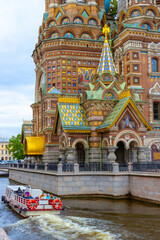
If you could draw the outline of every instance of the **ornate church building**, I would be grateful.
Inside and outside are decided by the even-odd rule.
[[[160,2],[153,0],[140,1],[136,0],[105,1],[97,0],[88,1],[70,0],[63,1],[55,0],[46,0],[46,7],[42,23],[39,30],[39,37],[33,53],[33,57],[36,67],[35,103],[32,104],[33,114],[32,124],[23,124],[22,131],[22,140],[24,144],[26,159],[30,161],[57,162],[59,158],[64,162],[76,162],[80,163],[99,162],[116,162],[120,163],[131,162],[160,161],[160,42]]]

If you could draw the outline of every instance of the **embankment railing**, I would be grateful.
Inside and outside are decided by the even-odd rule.
[[[87,163],[83,164],[73,163],[68,163],[62,164],[61,162],[59,163],[34,163],[14,164],[10,164],[10,168],[28,169],[30,170],[49,171],[61,173],[72,172],[77,172],[75,173],[82,172],[129,172],[156,172],[160,172],[160,164],[151,162],[143,163],[133,162],[135,163],[130,162],[126,163],[119,163],[121,164],[115,163]]]

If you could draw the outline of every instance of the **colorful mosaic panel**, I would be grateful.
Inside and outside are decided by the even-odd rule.
[[[71,23],[70,22],[68,18],[64,18],[62,21],[62,25],[65,24]]]
[[[79,126],[83,127],[84,126],[88,126],[88,122],[86,114],[86,112],[83,107],[82,107],[78,104],[64,104],[60,105],[59,103],[60,116],[61,116],[62,125],[69,126]]]
[[[90,82],[91,80],[93,75],[95,74],[96,70],[95,68],[91,68],[79,67],[78,70],[78,83],[83,85],[87,85],[89,81]]]
[[[152,10],[148,10],[146,13],[147,16],[151,16],[154,17],[155,15],[153,11]]]
[[[117,103],[117,104],[113,109],[109,116],[107,117],[103,124],[104,125],[109,126],[113,123],[115,119],[121,111],[127,102],[128,100],[128,98],[126,98],[121,100]]]
[[[85,18],[88,18],[89,14],[88,16],[88,13],[84,10],[82,14]]]
[[[51,38],[58,38],[59,36],[59,34],[57,33],[53,33],[51,36]]]
[[[115,72],[116,72],[115,64],[114,63],[110,49],[108,42],[106,43],[104,43],[104,45],[101,55],[98,68],[97,72],[100,73],[98,72],[102,72],[102,73],[107,71],[112,73]]]
[[[56,22],[54,21],[53,21],[49,23],[49,27],[56,26]]]
[[[88,22],[89,25],[95,25],[96,27],[97,23],[94,19],[90,19]]]
[[[65,35],[65,38],[74,38],[73,34],[69,32],[68,31]]]
[[[107,92],[106,94],[105,92],[104,99],[110,100],[113,100],[115,98],[113,93],[111,92]]]
[[[82,34],[81,39],[91,39],[91,36],[90,35],[85,33],[86,34]]]
[[[114,76],[114,81],[118,81],[119,80],[118,76]]]
[[[59,17],[63,14],[59,11],[56,18],[58,21]]]
[[[125,114],[125,115],[121,121],[120,122],[118,126],[119,130],[125,129],[126,128],[130,128],[136,130],[136,125],[134,121],[132,119],[129,114]]]
[[[100,36],[98,40],[103,41],[104,41],[105,37],[104,36]]]
[[[111,76],[107,75],[104,75],[102,79],[104,81],[111,81]]]
[[[152,28],[148,25],[150,24],[145,23],[143,25],[142,23],[142,28],[145,29],[151,30],[150,29]]]
[[[140,11],[136,11],[138,10],[134,11],[133,11],[131,15],[131,17],[136,17],[141,15]]]
[[[157,147],[156,144],[153,144],[151,148],[152,150],[152,161],[160,161],[160,151]]]
[[[83,24],[83,22],[80,18],[76,17],[78,18],[75,18],[73,22],[79,24]]]

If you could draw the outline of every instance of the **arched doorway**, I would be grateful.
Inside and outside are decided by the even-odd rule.
[[[117,156],[116,162],[119,163],[124,163],[125,161],[125,147],[123,142],[121,141],[117,143],[117,148],[115,152],[116,158]]]
[[[78,142],[75,146],[76,148],[77,158],[77,162],[80,164],[84,164],[85,162],[85,152],[84,145],[83,144],[79,142],[79,144]]]

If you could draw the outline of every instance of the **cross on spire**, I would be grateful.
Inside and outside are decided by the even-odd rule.
[[[107,36],[109,32],[110,34],[110,29],[108,25],[109,24],[105,24],[103,28],[103,32],[105,35],[105,43],[109,42],[108,41],[108,40]]]

